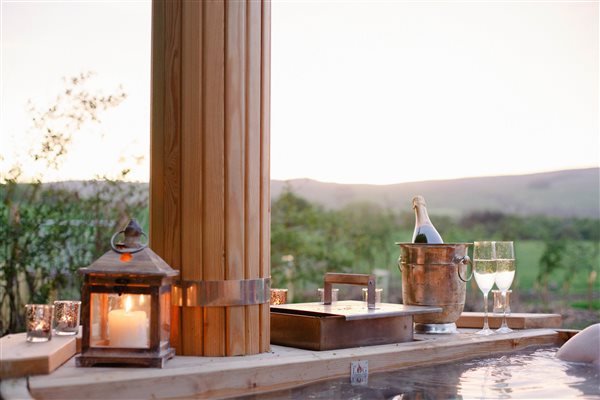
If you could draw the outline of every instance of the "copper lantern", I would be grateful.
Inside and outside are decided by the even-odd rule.
[[[113,235],[111,242],[112,249],[90,265],[79,270],[83,275],[81,320],[83,326],[82,349],[81,355],[76,358],[77,367],[86,367],[102,364],[133,364],[138,366],[163,368],[165,362],[176,353],[169,343],[170,328],[171,286],[179,271],[174,270],[145,244],[141,244],[142,237],[146,237],[135,220],[131,220],[124,230]],[[124,241],[116,244],[115,240],[124,233]]]

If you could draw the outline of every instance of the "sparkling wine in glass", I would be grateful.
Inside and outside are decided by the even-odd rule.
[[[499,333],[506,333],[513,331],[508,327],[506,319],[507,297],[507,290],[511,287],[515,273],[515,263],[514,246],[512,241],[495,242],[496,260],[496,276],[495,281],[496,285],[501,292],[503,304],[503,315],[501,327],[495,331]]]
[[[473,273],[478,286],[484,295],[484,324],[483,329],[475,333],[482,335],[489,335],[495,333],[489,328],[488,317],[488,295],[494,284],[496,276],[496,263],[495,242],[491,241],[483,241],[479,242],[474,242],[473,259]]]

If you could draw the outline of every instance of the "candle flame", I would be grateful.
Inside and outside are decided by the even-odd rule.
[[[131,311],[132,305],[132,303],[131,296],[126,296],[125,303],[125,312],[127,312]]]

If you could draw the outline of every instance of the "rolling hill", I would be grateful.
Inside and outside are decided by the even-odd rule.
[[[276,199],[287,184],[295,194],[330,209],[336,209],[354,202],[371,202],[386,208],[409,211],[412,197],[417,194],[423,195],[427,201],[430,214],[441,214],[457,216],[474,211],[500,211],[508,214],[529,215],[544,215],[562,217],[575,217],[600,218],[600,168],[592,168],[523,175],[485,177],[404,183],[388,185],[348,184],[326,183],[308,179],[298,179],[285,181],[271,180],[271,198]]]
[[[587,169],[565,170],[538,174],[486,177],[416,182],[385,185],[351,184],[326,183],[308,179],[278,180],[271,180],[271,199],[276,199],[287,184],[299,196],[330,209],[338,209],[354,202],[369,202],[385,208],[411,212],[411,198],[418,193],[425,197],[431,215],[440,215],[459,216],[475,211],[500,211],[507,214],[528,215],[541,215],[561,217],[576,217],[600,219],[600,167]],[[83,197],[90,191],[90,187],[81,181],[64,182],[43,184],[78,191]],[[147,192],[148,183],[128,183],[139,187],[142,193]],[[0,185],[0,193],[4,186]]]

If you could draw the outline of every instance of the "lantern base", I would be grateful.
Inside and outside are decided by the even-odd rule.
[[[158,353],[132,353],[125,351],[117,351],[93,349],[89,349],[76,358],[76,367],[82,367],[105,366],[131,366],[155,368],[163,368],[167,360],[171,358],[175,355],[175,349],[170,347]]]

